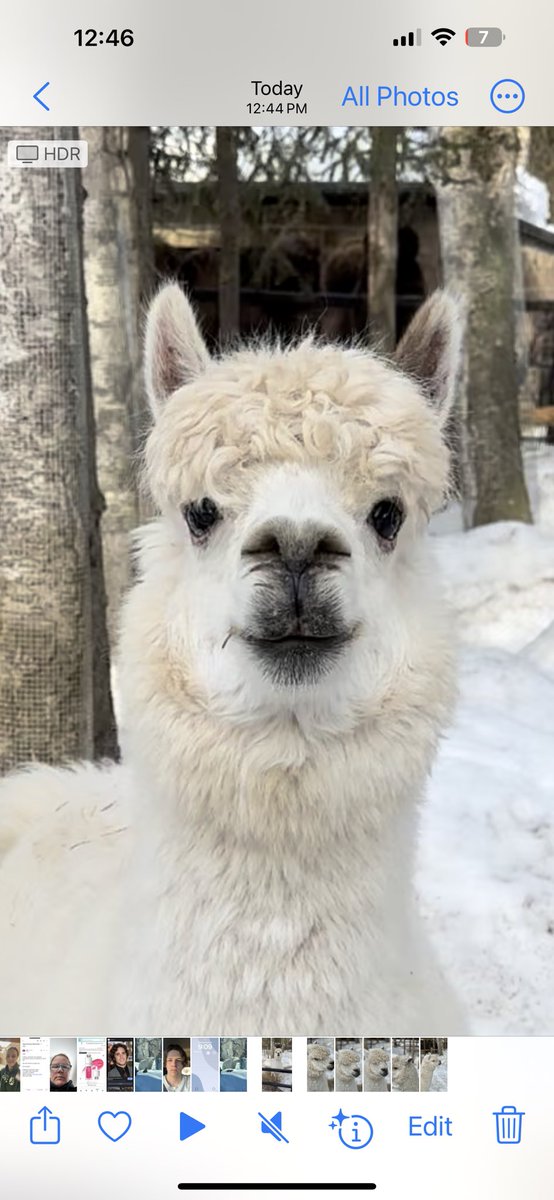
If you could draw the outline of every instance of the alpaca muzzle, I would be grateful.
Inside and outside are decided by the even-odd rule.
[[[298,584],[289,575],[268,581],[258,589],[251,610],[247,629],[243,634],[243,639],[255,656],[264,673],[275,684],[286,686],[314,683],[331,669],[356,632],[346,625],[339,598],[335,595],[321,595],[317,584],[307,579]]]
[[[354,634],[344,619],[340,588],[341,569],[351,558],[350,548],[341,531],[311,520],[296,522],[290,519],[278,518],[263,523],[250,532],[242,548],[242,560],[253,583],[253,597],[244,639],[256,653],[265,673],[275,682],[290,684],[313,682],[331,667],[337,656]]]

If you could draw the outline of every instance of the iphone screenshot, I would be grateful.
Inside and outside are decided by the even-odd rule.
[[[5,1200],[203,1200],[367,1196],[386,1200],[553,1200],[554,1153],[554,14],[547,0],[457,3],[294,0],[20,1],[3,14],[0,47],[0,1182]]]

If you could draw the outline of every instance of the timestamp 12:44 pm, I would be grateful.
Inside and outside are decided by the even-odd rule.
[[[256,101],[247,103],[247,110],[250,115],[307,115],[307,103],[292,102],[263,103],[259,101]]]

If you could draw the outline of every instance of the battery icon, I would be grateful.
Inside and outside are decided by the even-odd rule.
[[[465,30],[465,41],[468,46],[475,47],[481,46],[492,47],[499,47],[505,39],[505,35],[499,27],[489,27],[483,28],[471,27]]]

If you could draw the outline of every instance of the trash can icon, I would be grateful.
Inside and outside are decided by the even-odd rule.
[[[496,1136],[498,1144],[519,1144],[521,1140],[523,1112],[517,1111],[516,1107],[505,1105],[498,1111],[493,1113],[496,1120]]]

